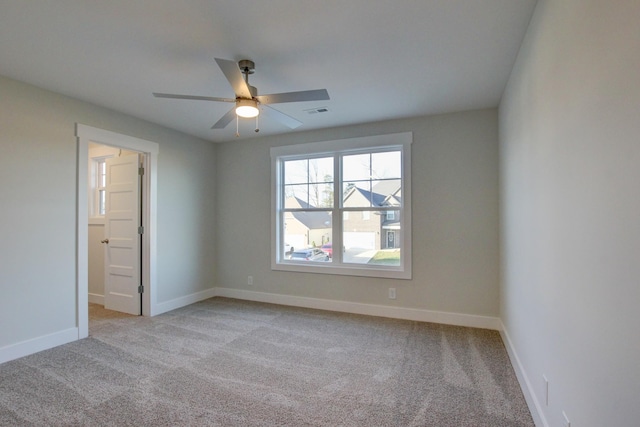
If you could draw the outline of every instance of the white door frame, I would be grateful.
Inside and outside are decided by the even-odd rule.
[[[76,295],[77,305],[76,318],[78,330],[78,339],[86,338],[88,334],[88,220],[89,214],[88,179],[89,160],[88,151],[90,142],[144,153],[143,198],[142,218],[145,229],[142,244],[142,283],[144,290],[142,297],[142,316],[152,316],[157,313],[156,294],[157,279],[156,275],[157,265],[156,235],[157,187],[157,159],[159,148],[159,144],[149,141],[77,123],[76,128],[76,135],[78,139],[77,200],[77,226]]]

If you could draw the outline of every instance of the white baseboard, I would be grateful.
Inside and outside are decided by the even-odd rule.
[[[350,302],[267,293],[228,288],[216,288],[216,296],[218,296],[276,304],[325,310],[409,320],[488,329],[499,330],[501,323],[498,318],[427,310]]]
[[[211,288],[209,289],[161,303],[156,303],[154,310],[150,315],[153,316],[161,314],[167,312],[204,300],[217,296],[216,288]]]
[[[88,302],[97,304],[105,306],[104,305],[104,295],[89,293],[88,296]]]
[[[78,328],[70,328],[68,329],[13,344],[0,348],[0,364],[22,357],[45,350],[74,341],[78,340]]]
[[[504,325],[500,322],[501,326],[500,333],[508,353],[508,354],[524,395],[526,401],[533,418],[534,422],[537,427],[550,427],[544,415],[541,404],[537,397],[526,372],[519,358],[515,348]]]

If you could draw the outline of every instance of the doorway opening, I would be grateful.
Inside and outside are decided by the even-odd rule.
[[[140,243],[138,249],[141,255],[140,262],[140,278],[130,280],[138,280],[141,287],[141,311],[143,316],[153,316],[156,311],[156,243],[157,158],[159,147],[156,143],[80,124],[77,124],[76,133],[78,141],[77,220],[77,311],[78,339],[88,337],[88,306],[91,298],[95,303],[99,293],[89,291],[89,219],[91,210],[100,209],[100,202],[89,196],[89,180],[94,166],[89,154],[91,147],[100,146],[114,150],[141,153],[141,166],[143,170],[140,186],[141,192],[140,201],[142,208],[140,212]],[[126,239],[118,240],[120,247]],[[121,268],[117,273],[123,273]]]
[[[142,213],[144,204],[142,188],[142,180],[144,173],[144,153],[89,142],[88,198],[89,202],[88,251],[88,296],[90,304],[98,304],[108,310],[137,315],[142,314],[142,239],[144,232]]]

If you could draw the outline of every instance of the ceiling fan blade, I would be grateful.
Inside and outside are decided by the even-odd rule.
[[[316,90],[311,90],[294,92],[278,93],[277,94],[261,95],[256,97],[261,104],[271,104],[291,102],[313,101],[326,100],[330,99],[329,95],[326,89],[320,89]]]
[[[235,99],[215,97],[202,96],[188,95],[172,94],[162,93],[155,93],[154,91],[153,95],[154,97],[163,98],[179,99],[196,100],[210,101],[227,102],[235,102]]]
[[[222,129],[226,127],[236,116],[235,109],[235,107],[233,107],[212,126],[211,129]]]
[[[296,119],[280,111],[266,105],[265,104],[263,110],[266,115],[275,120],[292,129],[299,127],[303,123]]]
[[[229,82],[237,97],[251,99],[252,97],[250,89],[245,81],[237,63],[233,61],[217,58],[215,60]]]

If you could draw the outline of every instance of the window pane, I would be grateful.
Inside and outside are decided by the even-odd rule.
[[[326,157],[324,158],[317,158],[309,160],[309,182],[316,183],[333,182],[333,157]]]
[[[390,179],[392,180],[376,181],[372,181],[372,198],[373,206],[401,206],[401,185],[402,181],[399,179]]]
[[[326,158],[309,159],[309,176],[311,184],[309,188],[310,193],[309,200],[310,205],[317,207],[333,207],[333,185],[334,181],[333,174],[333,157],[324,157]]]
[[[399,235],[400,237],[400,221],[389,222],[386,215],[381,215],[375,211],[369,212],[370,220],[364,220],[362,215],[357,215],[353,212],[349,215],[343,214],[343,240],[344,248],[343,259],[344,263],[392,266],[400,266],[401,257]]]
[[[310,205],[317,207],[333,207],[333,183],[324,183],[322,184],[314,184],[310,185]]]
[[[99,179],[98,186],[101,187],[105,187],[106,185],[106,162],[107,161],[103,160],[98,163],[98,170],[99,168],[98,177],[98,181]]]
[[[343,181],[354,181],[369,180],[371,177],[371,166],[370,162],[371,156],[370,154],[360,154],[356,155],[345,155],[342,159],[342,171]]]
[[[106,211],[106,191],[104,190],[99,190],[99,215],[105,215]]]
[[[307,262],[311,261],[318,262],[330,262],[331,258],[330,247],[322,247],[331,241],[332,229],[332,224],[330,212],[304,211],[299,212],[284,212],[284,246],[282,249],[285,259],[290,259],[296,261]]]
[[[347,182],[343,184],[343,207],[372,207],[372,195],[370,189],[370,180],[365,182]]]
[[[371,161],[372,177],[374,179],[401,178],[401,151],[394,151],[390,152],[374,153],[373,152]]]
[[[295,184],[308,183],[308,160],[294,160],[292,161],[284,161],[284,184]]]
[[[285,204],[285,208],[289,208],[293,209],[300,208],[309,208],[309,187],[306,183],[302,185],[285,185],[284,188]]]

